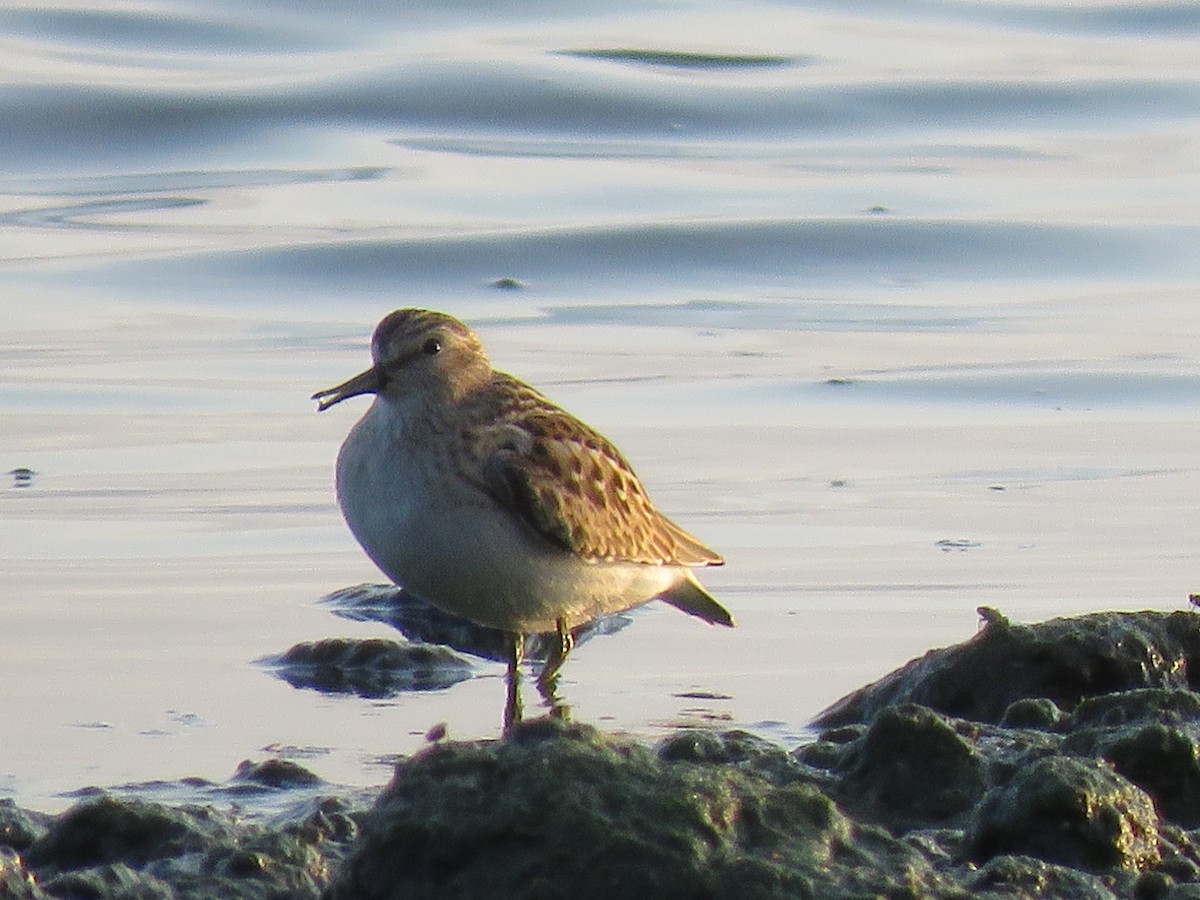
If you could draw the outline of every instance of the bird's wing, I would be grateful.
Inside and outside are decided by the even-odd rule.
[[[509,406],[482,456],[485,488],[501,506],[548,540],[587,559],[691,566],[720,565],[722,558],[656,510],[641,483],[617,449],[602,436],[522,384],[524,391]]]

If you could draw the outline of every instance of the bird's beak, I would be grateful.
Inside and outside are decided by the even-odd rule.
[[[311,399],[319,401],[318,411],[323,411],[345,399],[367,393],[376,393],[384,386],[386,379],[381,369],[377,367],[372,367],[338,386],[315,393]]]

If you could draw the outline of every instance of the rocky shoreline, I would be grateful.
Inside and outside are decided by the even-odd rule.
[[[339,796],[308,796],[270,822],[242,819],[234,807],[172,806],[99,794],[52,818],[0,801],[0,898],[444,898],[467,897],[660,898],[929,897],[1200,898],[1200,613],[1100,613],[1030,625],[1015,625],[993,610],[981,610],[985,626],[968,642],[932,652],[836,703],[818,718],[819,740],[791,751],[743,732],[683,731],[653,747],[607,735],[590,725],[545,719],[526,722],[500,741],[437,741],[398,765],[394,779],[372,803]],[[312,790],[315,776],[294,764],[270,763],[238,773],[261,790]]]

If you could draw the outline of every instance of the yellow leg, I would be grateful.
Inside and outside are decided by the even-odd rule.
[[[558,675],[574,645],[574,639],[563,618],[557,621],[557,641],[550,649],[537,682],[538,688],[552,716],[564,719],[569,719],[569,708],[557,697],[557,687]]]
[[[511,652],[509,657],[506,681],[507,695],[504,716],[504,731],[508,732],[512,727],[521,721],[523,713],[520,686],[520,668],[524,654],[524,634],[513,634]]]
[[[574,639],[564,619],[559,618],[557,622],[557,635],[558,639],[550,649],[538,679],[540,686],[549,686],[554,682],[574,645]]]

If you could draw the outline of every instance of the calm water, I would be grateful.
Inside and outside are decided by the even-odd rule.
[[[305,639],[390,635],[384,626],[336,619],[318,599],[350,584],[381,580],[343,527],[331,491],[333,455],[366,400],[317,416],[307,396],[363,369],[372,325],[397,305],[431,305],[469,320],[482,334],[497,365],[524,377],[612,437],[634,462],[660,506],[728,557],[705,581],[740,620],[732,633],[650,606],[625,631],[584,646],[566,669],[564,688],[578,718],[652,739],[682,725],[717,722],[795,744],[822,706],[929,648],[970,637],[983,603],[1023,620],[1114,607],[1182,608],[1200,584],[1200,293],[1200,7],[1190,3],[917,2],[746,4],[549,4],[330,4],[293,0],[7,4],[0,14],[0,471],[32,469],[0,486],[0,794],[46,810],[68,804],[64,791],[194,777],[225,780],[242,758],[295,757],[337,785],[378,785],[437,722],[461,739],[496,735],[503,691],[499,664],[451,690],[373,701],[294,690],[253,663]]]

